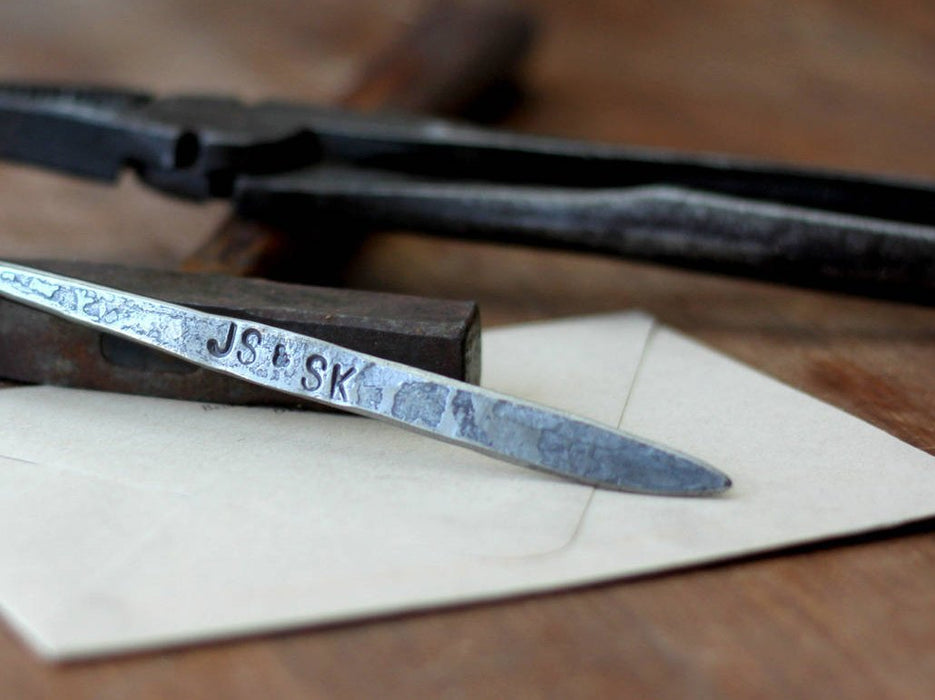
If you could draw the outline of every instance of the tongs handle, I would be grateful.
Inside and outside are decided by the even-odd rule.
[[[536,187],[464,182],[442,182],[351,168],[323,166],[281,177],[243,178],[235,195],[242,212],[299,232],[308,231],[310,221],[342,224],[352,229],[411,230],[472,240],[490,240],[605,254],[677,266],[926,304],[935,304],[935,228],[730,196],[677,186],[661,185],[588,189]]]

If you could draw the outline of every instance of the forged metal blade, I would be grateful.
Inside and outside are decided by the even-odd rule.
[[[717,470],[693,458],[587,420],[424,371],[367,355],[324,341],[263,324],[208,313],[18,265],[0,262],[0,295],[65,318],[149,346],[198,365],[286,393],[392,423],[505,460],[598,487],[661,495],[700,495],[720,493],[730,486],[730,480]]]

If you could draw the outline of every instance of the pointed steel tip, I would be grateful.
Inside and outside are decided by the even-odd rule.
[[[729,490],[733,484],[731,478],[721,472],[708,467],[711,478],[709,483],[699,488],[696,492],[699,495],[719,495]]]
[[[724,493],[732,487],[732,480],[724,473],[701,460],[669,448],[644,442],[636,452],[630,452],[623,468],[615,474],[615,484],[608,484],[612,488],[653,495],[672,496],[714,496]]]
[[[683,458],[690,462],[691,466],[687,471],[686,478],[683,484],[684,488],[679,492],[673,492],[672,495],[695,496],[714,496],[722,494],[732,487],[732,481],[729,476],[717,469],[701,461],[688,458]]]
[[[695,478],[676,485],[670,485],[649,489],[645,493],[657,495],[680,497],[703,497],[718,496],[728,491],[732,486],[731,479],[719,471],[707,468],[704,472],[697,474]]]

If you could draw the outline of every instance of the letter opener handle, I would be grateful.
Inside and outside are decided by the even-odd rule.
[[[78,323],[135,341],[195,364],[305,399],[386,421],[517,464],[598,487],[658,495],[700,495],[720,493],[731,485],[726,475],[696,459],[642,439],[569,414],[268,325],[208,313],[18,265],[0,262],[0,295]]]

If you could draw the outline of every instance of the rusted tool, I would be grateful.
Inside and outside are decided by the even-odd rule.
[[[241,103],[235,99],[206,95],[161,98],[141,93],[61,87],[0,86],[0,132],[7,131],[0,155],[108,181],[128,166],[152,187],[187,198],[230,198],[240,215],[288,230],[291,240],[304,242],[303,265],[346,243],[348,231],[401,229],[437,235],[585,251],[785,283],[935,305],[935,184],[879,175],[837,172],[751,161],[724,155],[679,153],[514,134],[425,119],[408,119],[288,102]],[[322,226],[339,227],[340,234],[322,233]]]
[[[254,279],[82,263],[43,261],[33,263],[53,272],[136,293],[203,310],[281,327],[456,379],[475,382],[480,378],[479,325],[475,304],[351,290],[286,284]],[[213,402],[239,404],[296,405],[295,399],[169,358],[157,352],[5,300],[0,300],[0,372],[6,379]]]
[[[198,96],[160,98],[127,92],[12,86],[0,89],[0,122],[14,135],[0,146],[8,157],[101,179],[113,179],[128,163],[146,183],[165,192],[192,198],[230,198],[242,214],[280,226],[311,239],[312,253],[327,242],[313,235],[315,226],[329,225],[332,231],[392,228],[465,238],[573,249],[795,284],[935,304],[935,185],[881,176],[826,172],[708,155],[675,154],[501,132],[432,119],[368,114],[287,101],[246,104],[230,98]]]
[[[43,261],[46,269],[209,311],[272,324],[456,379],[477,382],[480,365],[478,313],[474,303],[436,300],[359,291],[285,285],[261,280],[90,264]],[[389,50],[370,63],[342,102],[359,108],[385,106],[396,109],[447,112],[463,110],[512,75],[529,45],[532,24],[529,15],[504,2],[438,2]],[[196,368],[128,343],[8,302],[0,302],[0,377],[14,381],[63,385],[213,402],[281,405],[297,403],[294,399]],[[184,271],[233,275],[283,274],[283,260],[297,260],[293,240],[274,227],[232,216],[208,243],[182,264]],[[345,228],[341,245],[328,252],[329,265],[334,266],[338,252],[352,249],[353,230]],[[0,152],[18,137],[0,127]],[[308,258],[304,258],[303,273],[309,273]]]

